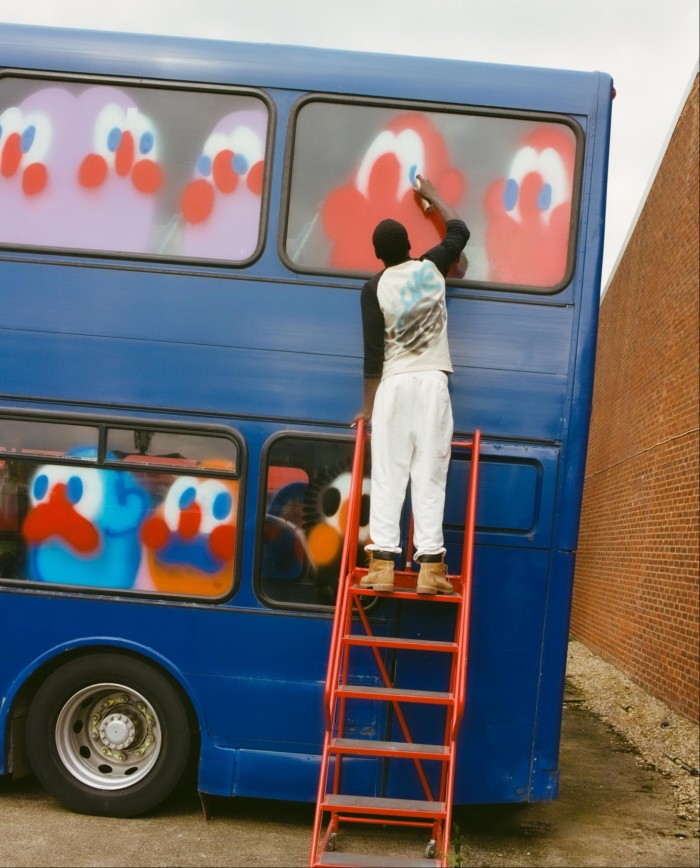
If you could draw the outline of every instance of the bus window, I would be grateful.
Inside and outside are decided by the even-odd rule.
[[[119,453],[107,451],[104,463],[99,462],[97,429],[76,426],[2,419],[0,429],[24,425],[31,441],[53,445],[52,436],[65,430],[71,432],[73,447],[53,450],[49,460],[23,456],[42,454],[40,449],[23,451],[20,459],[11,448],[0,459],[0,577],[49,584],[190,597],[223,597],[233,588],[239,492],[239,481],[231,472],[237,467],[238,446],[227,438],[176,431],[156,432],[132,428],[109,428],[107,443],[116,446],[136,443],[163,451],[143,463],[141,453],[123,455],[121,460],[132,468],[109,466],[119,461]],[[92,441],[77,444],[78,431],[93,432]]]
[[[430,177],[445,198],[464,218],[472,232],[467,251],[469,265],[466,277],[470,282],[517,285],[548,292],[565,284],[573,266],[570,253],[573,230],[571,219],[577,157],[577,138],[572,125],[550,118],[497,116],[337,103],[316,99],[303,103],[296,115],[285,251],[292,266],[298,270],[376,271],[379,266],[371,244],[371,232],[378,221],[389,216],[407,226],[414,256],[419,256],[442,238],[439,218],[416,207],[412,186],[417,173]]]
[[[209,435],[196,435],[189,432],[171,431],[151,431],[141,428],[109,428],[107,434],[107,461],[114,460],[130,463],[173,467],[178,468],[188,467],[199,469],[217,470],[233,473],[238,472],[238,449],[236,443],[228,438]]]
[[[266,103],[254,95],[151,87],[7,77],[0,79],[0,152],[3,156],[0,184],[0,244],[239,262],[250,260],[260,245],[261,205],[265,172],[268,111]]]
[[[99,432],[97,427],[83,425],[46,422],[39,425],[34,421],[20,419],[0,418],[0,454],[15,454],[54,457],[70,457],[75,460],[88,460],[88,454],[77,447],[92,446],[96,452]]]
[[[350,441],[293,436],[282,436],[274,441],[267,455],[265,516],[262,536],[259,575],[262,594],[269,602],[278,604],[333,605],[335,600],[343,543],[354,444]],[[363,563],[363,547],[368,543],[369,497],[369,477],[365,473],[357,551],[358,563]]]

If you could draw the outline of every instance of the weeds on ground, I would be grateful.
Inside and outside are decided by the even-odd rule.
[[[452,852],[448,856],[448,865],[452,868],[463,868],[464,863],[463,860],[462,847],[464,838],[458,825],[455,822],[452,827]]]

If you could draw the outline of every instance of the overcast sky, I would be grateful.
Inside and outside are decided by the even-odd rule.
[[[509,64],[603,71],[612,75],[618,96],[614,100],[603,282],[605,288],[636,219],[698,68],[698,0],[443,0],[356,0],[336,3],[331,0],[91,0],[0,0],[0,22],[38,24],[193,36],[279,44],[302,44],[335,48],[454,58]]]

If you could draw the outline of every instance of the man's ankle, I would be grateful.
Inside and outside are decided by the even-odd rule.
[[[374,549],[370,549],[366,551],[370,556],[372,558],[380,560],[394,561],[395,557],[395,553],[393,551]]]
[[[417,557],[416,560],[419,563],[441,563],[444,559],[444,553],[438,553],[436,554],[424,554]]]

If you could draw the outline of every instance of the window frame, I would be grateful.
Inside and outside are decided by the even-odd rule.
[[[264,104],[267,111],[267,127],[265,141],[265,167],[262,190],[257,244],[252,254],[244,260],[231,260],[178,256],[166,254],[115,251],[76,247],[59,247],[39,244],[35,245],[0,242],[0,254],[15,252],[40,254],[51,257],[107,260],[114,264],[138,262],[141,267],[150,265],[156,270],[165,265],[172,265],[200,270],[219,268],[240,270],[248,267],[259,259],[266,245],[270,220],[271,181],[277,123],[277,108],[273,99],[263,88],[244,85],[142,78],[98,74],[33,70],[10,67],[0,67],[0,86],[4,79],[13,78],[42,82],[49,86],[62,83],[70,84],[101,85],[156,91],[160,90],[193,94],[204,93],[258,98]]]
[[[348,445],[351,459],[354,449],[355,440],[354,435],[330,434],[297,430],[284,430],[273,433],[264,443],[261,452],[259,478],[259,501],[257,506],[255,543],[253,565],[253,590],[258,600],[269,609],[289,611],[299,613],[328,613],[335,610],[335,604],[307,603],[273,599],[265,592],[262,571],[267,492],[267,482],[270,465],[270,458],[275,446],[282,440],[307,441],[321,441],[325,443],[342,443]],[[373,608],[377,600],[368,598],[364,608]],[[369,454],[365,459],[369,462]],[[365,473],[369,469],[366,464]]]
[[[432,114],[465,115],[488,118],[532,121],[564,125],[573,132],[576,144],[572,190],[570,229],[567,248],[567,262],[563,278],[553,287],[541,287],[523,284],[501,283],[450,278],[448,284],[457,288],[469,288],[487,292],[527,293],[538,297],[558,295],[570,285],[576,271],[577,259],[576,255],[581,225],[580,209],[586,145],[586,133],[574,116],[533,110],[498,108],[416,100],[372,98],[348,95],[337,95],[320,92],[309,92],[296,101],[289,112],[285,145],[284,165],[277,245],[279,260],[293,273],[319,277],[368,279],[374,272],[327,267],[301,266],[289,257],[286,250],[287,235],[292,197],[291,192],[294,167],[295,145],[299,114],[306,105],[318,102],[357,107],[362,106],[402,111],[421,111]],[[377,272],[382,265],[378,262]]]
[[[40,454],[0,452],[0,460],[28,463],[36,466],[43,465],[70,466],[83,469],[92,468],[116,472],[126,471],[153,474],[171,473],[176,476],[194,476],[199,478],[236,480],[238,484],[237,518],[235,538],[235,552],[232,564],[233,575],[231,585],[223,595],[215,596],[168,593],[140,589],[99,587],[44,582],[21,578],[0,577],[0,587],[84,596],[116,597],[122,599],[134,599],[156,603],[185,602],[191,604],[221,605],[236,594],[241,584],[242,549],[244,533],[248,453],[244,438],[238,431],[223,425],[212,424],[186,423],[148,418],[87,415],[46,411],[15,411],[0,407],[0,420],[8,418],[28,422],[94,427],[99,430],[96,458],[47,457]],[[189,434],[233,441],[237,451],[237,467],[235,471],[188,467],[185,472],[178,473],[176,465],[151,465],[111,460],[107,458],[105,449],[108,431],[115,428]]]

